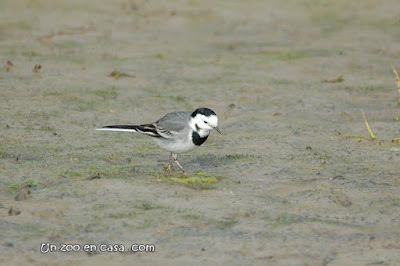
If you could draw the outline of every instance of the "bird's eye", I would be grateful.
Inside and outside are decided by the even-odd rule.
[[[208,122],[206,121],[203,122],[206,124],[208,124]]]

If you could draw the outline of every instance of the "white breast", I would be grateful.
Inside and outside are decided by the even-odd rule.
[[[158,138],[154,138],[154,139],[159,146],[164,149],[171,152],[176,153],[182,153],[187,152],[193,150],[199,146],[194,145],[192,139],[192,130],[187,130],[184,135],[179,135],[175,138],[171,139]]]

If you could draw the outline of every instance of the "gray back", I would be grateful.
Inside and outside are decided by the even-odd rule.
[[[169,132],[173,131],[177,132],[182,131],[186,126],[187,128],[188,124],[190,118],[191,112],[179,111],[180,112],[175,112],[169,113],[155,122],[157,128],[161,131],[169,131]]]

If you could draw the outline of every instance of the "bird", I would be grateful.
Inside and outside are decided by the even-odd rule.
[[[199,108],[192,112],[188,111],[178,111],[169,113],[164,116],[153,123],[137,125],[117,125],[103,126],[102,128],[98,128],[95,130],[108,131],[133,132],[140,133],[152,137],[161,148],[170,152],[170,160],[168,166],[164,169],[169,173],[173,167],[173,162],[182,170],[185,175],[187,173],[178,160],[178,154],[191,151],[202,145],[208,138],[212,130],[214,130],[221,134],[222,134],[218,127],[218,118],[215,112],[208,108]]]

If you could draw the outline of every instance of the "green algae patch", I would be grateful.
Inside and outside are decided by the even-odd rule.
[[[31,180],[27,180],[22,183],[15,183],[10,185],[9,188],[12,189],[20,189],[24,187],[26,187],[31,188],[36,187],[40,185],[37,181]]]
[[[214,185],[219,182],[222,178],[221,176],[215,176],[211,174],[200,171],[199,171],[186,175],[180,174],[182,175],[166,176],[165,177],[165,178],[170,180],[175,183],[177,183],[196,189],[209,189],[213,188]]]

